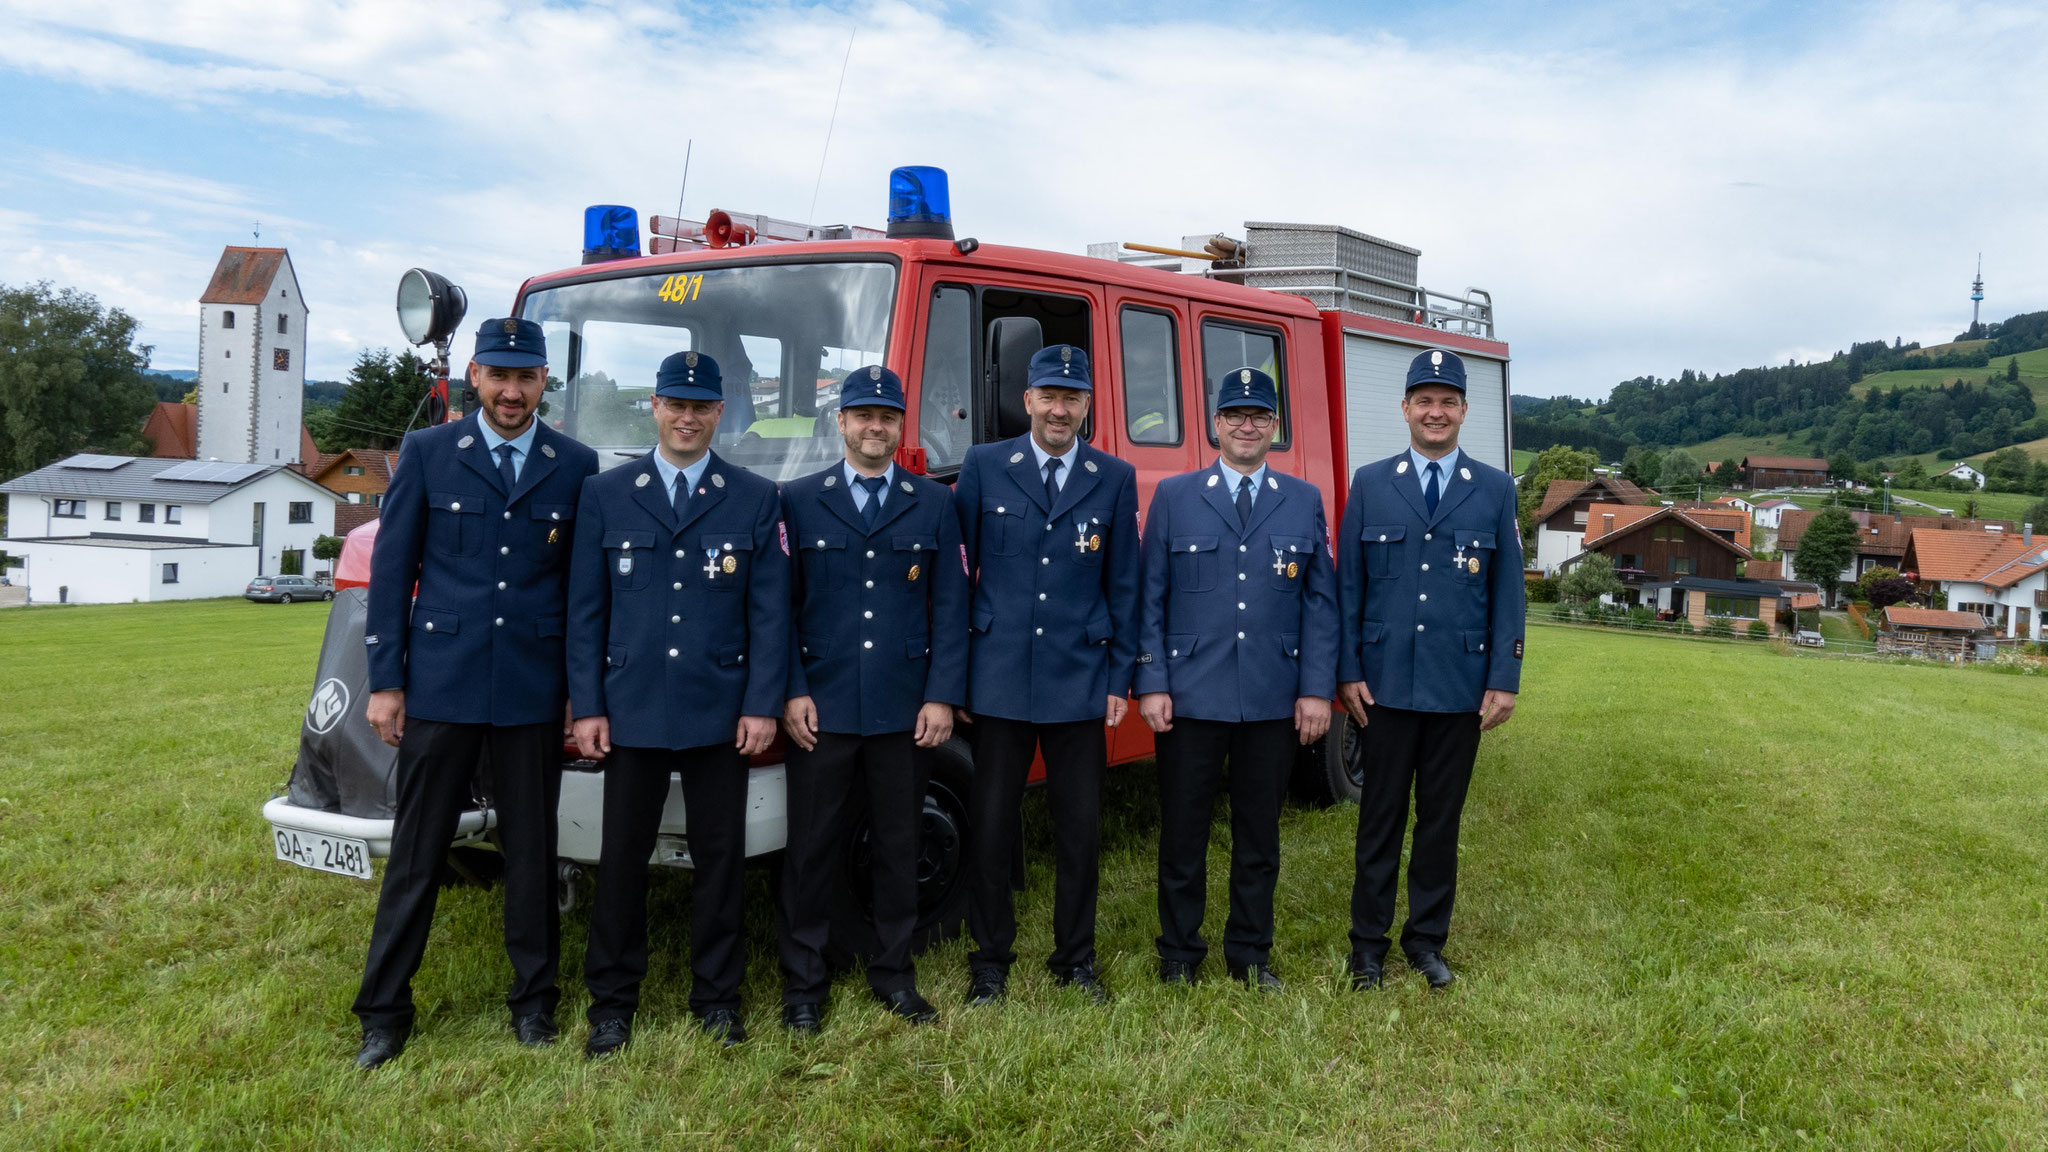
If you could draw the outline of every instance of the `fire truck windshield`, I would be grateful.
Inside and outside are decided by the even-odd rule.
[[[897,269],[885,262],[831,262],[697,268],[604,279],[536,291],[525,299],[521,314],[542,324],[551,354],[548,419],[558,429],[597,449],[605,469],[645,454],[656,442],[651,412],[656,372],[665,356],[692,350],[712,356],[719,366],[726,400],[713,450],[729,461],[780,482],[814,472],[841,458],[844,446],[835,422],[841,378],[858,367],[884,362]]]

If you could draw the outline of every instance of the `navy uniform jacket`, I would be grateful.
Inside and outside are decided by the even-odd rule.
[[[1040,724],[1103,718],[1108,696],[1126,696],[1138,645],[1139,548],[1134,467],[1079,441],[1065,459],[1069,474],[1054,506],[1046,508],[1044,484],[1027,434],[1012,440],[974,446],[963,461],[954,496],[969,566],[976,579],[970,622],[969,697],[972,712]]]
[[[578,514],[581,527],[571,568],[568,640],[569,694],[574,717],[606,716],[614,745],[672,750],[733,743],[740,715],[780,717],[784,702],[788,636],[789,580],[778,493],[774,483],[711,455],[680,524],[651,452],[646,457],[592,477],[583,487]]]
[[[950,488],[897,468],[873,529],[866,529],[845,481],[843,463],[789,483],[783,491],[783,508],[795,559],[792,583],[795,618],[787,695],[813,697],[820,731],[864,735],[911,731],[924,702],[965,706],[968,582]]]
[[[1291,719],[1298,696],[1334,697],[1337,658],[1336,593],[1321,496],[1314,484],[1268,470],[1246,526],[1241,528],[1234,503],[1235,471],[1225,480],[1215,466],[1163,480],[1155,491],[1144,527],[1140,648],[1135,671],[1135,692],[1171,692],[1175,717],[1232,722]]]
[[[1459,473],[1445,488],[1434,517],[1428,515],[1415,473],[1406,451],[1356,470],[1338,537],[1340,630],[1339,681],[1365,681],[1378,705],[1427,712],[1478,712],[1485,690],[1518,691],[1525,624],[1525,590],[1515,487],[1509,475],[1460,453]]]
[[[598,467],[593,450],[541,423],[510,495],[504,491],[497,464],[480,435],[476,413],[460,420],[408,433],[383,504],[373,552],[365,639],[372,690],[404,689],[406,715],[430,721],[519,725],[559,720],[564,695],[563,640],[567,577],[579,487]]]

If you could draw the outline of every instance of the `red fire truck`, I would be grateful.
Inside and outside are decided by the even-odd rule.
[[[819,227],[718,211],[699,223],[655,216],[647,255],[632,210],[600,205],[587,214],[585,263],[527,280],[511,310],[544,326],[552,361],[543,419],[597,449],[606,468],[646,454],[656,442],[650,412],[656,367],[666,355],[693,348],[716,357],[727,382],[726,409],[714,446],[723,458],[781,482],[839,461],[843,449],[833,419],[841,376],[862,364],[885,363],[902,375],[910,396],[901,465],[944,480],[955,475],[969,446],[1029,430],[1020,395],[1029,356],[1052,342],[1082,346],[1098,369],[1094,405],[1084,436],[1137,467],[1142,509],[1158,479],[1214,462],[1208,400],[1221,373],[1244,364],[1262,367],[1279,383],[1282,410],[1269,465],[1317,484],[1334,527],[1353,470],[1407,444],[1398,408],[1408,361],[1424,347],[1452,348],[1467,360],[1470,408],[1460,447],[1489,464],[1511,465],[1507,346],[1496,338],[1491,298],[1477,288],[1446,295],[1419,286],[1416,250],[1337,226],[1249,222],[1240,236],[1185,236],[1180,246],[1096,244],[1083,256],[955,239],[941,171],[903,168],[893,174],[889,230]],[[292,791],[267,805],[281,858],[313,866],[340,857],[358,877],[389,847],[388,753],[357,750],[327,757],[328,775],[355,771],[350,757],[379,756],[386,804],[374,805],[377,783],[357,786],[354,813],[337,785],[300,787],[309,756],[303,748]],[[925,936],[956,930],[965,909],[961,869],[971,749],[959,740],[931,752],[921,875]],[[601,767],[576,762],[565,775],[560,812],[563,903],[573,903],[581,867],[596,863],[601,835]],[[1296,790],[1311,802],[1355,798],[1360,786],[1355,731],[1347,721],[1300,758]],[[440,278],[411,273],[400,300],[411,339],[446,341],[461,318],[461,291]],[[785,839],[779,748],[754,766],[747,839],[749,855],[777,852]],[[363,726],[361,688],[325,674],[326,655],[305,732]],[[678,789],[671,794],[656,860],[687,867],[688,839]],[[1152,733],[1130,721],[1108,733],[1112,764],[1151,757]],[[337,571],[338,588],[363,580],[375,522],[353,533]],[[338,603],[327,646],[360,644],[360,591]],[[461,825],[469,841],[488,840],[492,814],[480,805]],[[839,930],[857,948],[860,904],[849,894]],[[862,893],[864,839],[843,874]]]

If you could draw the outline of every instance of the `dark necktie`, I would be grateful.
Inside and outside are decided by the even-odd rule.
[[[508,443],[500,445],[496,450],[498,457],[498,470],[503,487],[507,494],[511,493],[515,485],[515,475],[513,463],[513,446]]]
[[[857,481],[868,493],[862,512],[863,528],[872,530],[878,519],[882,501],[882,493],[886,486],[886,477],[862,477],[857,477]]]
[[[1045,492],[1048,510],[1056,504],[1060,490],[1057,478],[1063,462],[1060,458],[1049,458],[1045,466]]]
[[[691,496],[689,482],[686,474],[679,471],[676,476],[673,488],[673,510],[679,525],[682,521]]]
[[[1249,476],[1241,476],[1235,499],[1235,507],[1242,527],[1247,525],[1253,508],[1252,490],[1254,480]]]
[[[1429,514],[1434,515],[1440,499],[1439,476],[1440,470],[1438,462],[1432,461],[1427,466],[1426,470],[1428,477],[1424,491],[1425,504]]]

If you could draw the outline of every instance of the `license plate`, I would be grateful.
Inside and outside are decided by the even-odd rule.
[[[273,831],[277,858],[303,867],[346,875],[366,880],[372,877],[369,849],[366,842],[274,826]]]

